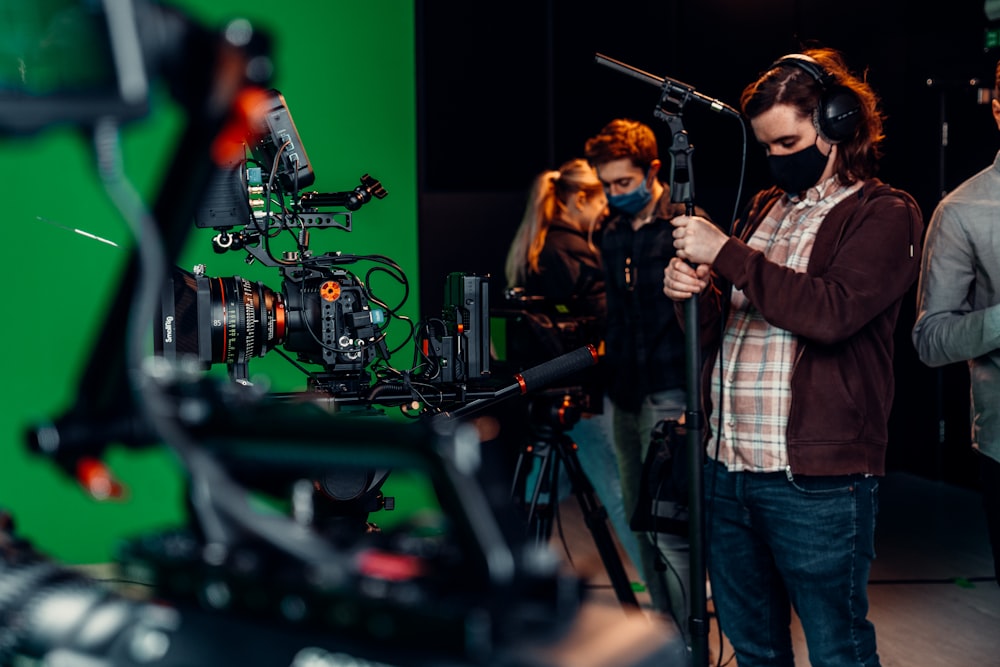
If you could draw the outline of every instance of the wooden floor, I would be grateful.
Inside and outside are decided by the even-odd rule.
[[[1000,587],[996,583],[978,494],[973,490],[904,473],[890,473],[880,484],[880,509],[876,540],[877,555],[870,580],[870,618],[875,625],[882,667],[1000,667]],[[553,546],[579,574],[587,577],[593,600],[602,604],[619,604],[595,545],[593,534],[584,524],[577,499],[572,495],[560,504],[561,531],[553,535]],[[713,664],[736,666],[732,651],[720,634],[709,603],[710,635],[708,649]],[[801,630],[794,625],[796,667],[805,667],[810,664]],[[637,580],[636,569],[620,546],[617,552],[631,579]],[[648,599],[640,592],[640,604],[648,606]]]

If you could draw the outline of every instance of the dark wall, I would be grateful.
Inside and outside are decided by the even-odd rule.
[[[683,81],[736,107],[742,87],[779,56],[813,44],[840,48],[855,71],[864,71],[882,98],[887,117],[883,179],[914,194],[928,218],[940,195],[991,161],[999,143],[987,106],[977,104],[977,77],[989,88],[997,54],[983,48],[986,23],[982,1],[960,0],[922,12],[902,0],[882,2],[765,0],[637,1],[620,6],[592,0],[517,0],[494,4],[491,13],[454,0],[417,0],[419,224],[423,313],[439,311],[444,277],[450,270],[491,275],[491,298],[495,304],[501,295],[503,259],[521,214],[532,176],[582,152],[583,143],[612,117],[627,116],[649,123],[657,133],[665,163],[672,140],[671,130],[653,115],[661,92],[657,86],[594,62],[597,52],[651,74]],[[966,483],[970,480],[966,373],[960,365],[934,372],[918,362],[909,340],[914,300],[906,300],[897,333],[897,396],[889,465]],[[751,193],[767,182],[761,152],[737,121],[688,104],[682,123],[695,149],[690,158],[696,200],[718,220],[728,221]],[[947,120],[947,146],[942,143],[942,120]]]

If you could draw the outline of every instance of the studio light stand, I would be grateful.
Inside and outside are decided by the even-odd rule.
[[[700,408],[700,373],[701,359],[699,337],[699,317],[698,298],[692,297],[685,302],[685,355],[686,401],[685,424],[687,435],[686,439],[689,469],[689,508],[691,615],[689,619],[689,630],[692,641],[692,659],[695,666],[706,665],[708,660],[707,642],[708,638],[707,597],[706,588],[707,568],[705,554],[703,496],[703,480],[704,450],[703,446],[704,416]],[[673,100],[669,99],[669,87],[665,87],[663,96],[655,112],[656,117],[666,121],[672,132],[670,184],[672,202],[685,204],[685,215],[694,214],[694,191],[693,166],[690,162],[694,148],[690,143],[681,119],[680,106],[675,113],[668,110],[664,103],[673,104]]]
[[[689,620],[693,667],[704,667],[708,662],[708,633],[705,548],[704,529],[705,524],[703,504],[704,422],[700,398],[701,349],[699,339],[698,298],[690,298],[685,303],[686,410],[685,418],[689,489],[689,522],[691,613]],[[656,76],[597,53],[596,62],[661,88],[661,95],[654,113],[658,119],[666,121],[672,133],[670,183],[672,203],[684,203],[687,216],[694,213],[694,184],[692,158],[693,149],[681,118],[684,107],[690,100],[708,106],[711,110],[740,118],[739,112],[720,101],[700,94],[691,86],[669,78]]]

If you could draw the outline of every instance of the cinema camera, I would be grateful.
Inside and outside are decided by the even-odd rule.
[[[314,171],[282,93],[272,89],[260,106],[262,122],[241,147],[243,154],[216,171],[195,217],[196,226],[220,230],[212,241],[215,252],[246,251],[248,259],[279,270],[283,279],[280,291],[239,276],[208,277],[202,264],[190,272],[175,267],[163,290],[155,352],[170,361],[192,356],[205,366],[225,363],[233,380],[248,382],[248,361],[277,349],[297,354],[296,361],[321,367],[316,371],[294,364],[307,375],[310,391],[332,397],[339,406],[356,404],[409,405],[430,403],[425,395],[463,397],[466,384],[490,379],[489,333],[487,277],[455,273],[447,277],[443,315],[422,322],[416,330],[414,367],[403,372],[390,364],[391,353],[403,348],[415,334],[408,319],[398,314],[408,294],[408,279],[399,265],[385,255],[314,254],[310,247],[310,229],[352,230],[351,214],[370,201],[384,198],[388,193],[378,180],[365,173],[352,191],[328,193],[300,191],[315,181]],[[399,285],[404,297],[395,306],[376,296],[369,281],[377,273],[387,275]],[[405,341],[391,351],[387,344],[387,329],[394,319],[404,320],[409,328]],[[283,233],[294,239],[295,249],[276,254],[272,246]]]

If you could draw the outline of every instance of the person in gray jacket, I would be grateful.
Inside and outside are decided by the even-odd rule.
[[[997,234],[1000,217],[1000,156],[999,152],[992,164],[966,180],[939,202],[932,215],[925,240],[918,286],[916,319],[912,332],[912,340],[921,361],[932,368],[966,360],[969,366],[971,385],[971,443],[978,455],[981,490],[994,561],[994,568],[1000,584],[1000,238]],[[1000,129],[1000,65],[998,61],[991,110]]]

